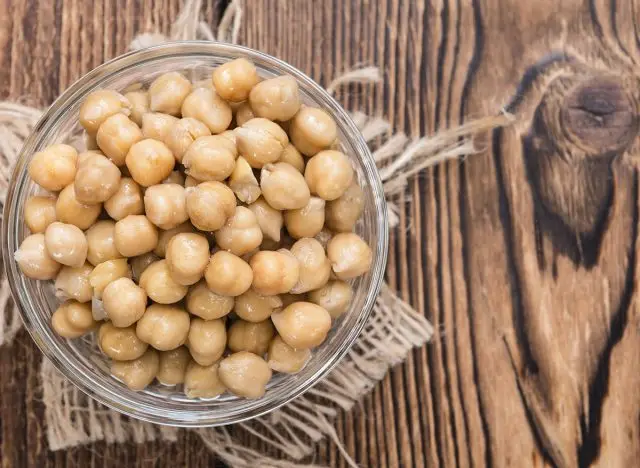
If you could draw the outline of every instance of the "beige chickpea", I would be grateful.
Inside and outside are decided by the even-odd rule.
[[[291,374],[299,372],[304,366],[311,356],[311,351],[308,349],[295,349],[287,344],[279,335],[276,335],[271,342],[268,349],[268,355],[267,362],[269,366],[273,371]]]
[[[236,255],[225,251],[218,251],[211,256],[209,263],[205,271],[205,280],[210,290],[219,295],[235,297],[240,295],[247,291],[252,284],[253,276],[252,270],[249,264]]]
[[[235,117],[236,125],[240,127],[241,126],[248,121],[256,117],[256,116],[251,108],[250,104],[247,102],[243,102],[235,111]]]
[[[271,318],[278,333],[285,342],[290,346],[296,349],[308,349],[313,348],[319,345],[324,341],[331,326],[331,317],[327,311],[318,305],[308,302],[297,302],[288,306],[281,311],[272,314]]]
[[[104,207],[110,217],[118,221],[130,215],[140,215],[144,213],[144,207],[142,190],[139,184],[129,177],[122,177],[115,193],[104,203]]]
[[[131,111],[131,104],[124,96],[117,92],[112,90],[97,90],[89,95],[82,104],[79,111],[79,121],[83,128],[90,134],[95,134],[103,122],[111,116],[119,113],[128,116]]]
[[[72,300],[70,300],[63,303],[53,314],[51,318],[52,327],[57,334],[65,338],[77,338],[93,330],[97,325],[92,316],[90,303],[82,303]]]
[[[226,388],[219,377],[219,363],[214,363],[207,366],[202,366],[192,360],[187,367],[184,382],[184,391],[186,396],[190,398],[213,398],[218,396],[225,392]]]
[[[98,344],[103,353],[112,359],[119,361],[127,361],[136,359],[143,355],[148,348],[148,344],[139,339],[136,333],[135,326],[132,326],[120,328],[107,321],[100,326],[98,333]]]
[[[124,277],[115,280],[107,285],[102,293],[102,300],[104,309],[111,322],[117,327],[127,327],[133,324],[139,320],[145,312],[147,301],[147,294],[142,288],[138,286],[129,278]]]
[[[89,280],[90,274],[93,269],[92,265],[86,263],[79,267],[70,267],[68,266],[62,267],[56,277],[54,285],[57,297],[64,300],[72,299],[82,303],[91,301],[93,293]]]
[[[160,260],[148,266],[140,277],[139,286],[145,290],[150,299],[159,304],[173,304],[183,299],[186,295],[188,291],[187,286],[182,285],[174,281],[170,273],[166,260]]]
[[[222,65],[216,68],[212,75],[212,82],[218,94],[224,99],[235,102],[245,101],[248,97],[251,90],[260,80],[255,67],[251,62],[243,58],[238,58]]]
[[[278,162],[288,163],[301,173],[304,174],[305,166],[305,161],[303,157],[293,144],[289,143],[284,149]]]
[[[125,94],[124,97],[128,100],[131,105],[131,111],[130,116],[131,120],[139,126],[143,125],[142,124],[142,117],[145,113],[149,112],[149,96],[146,91],[136,90],[137,91],[132,91]]]
[[[152,264],[162,259],[152,252],[148,252],[148,253],[137,256],[130,259],[131,270],[134,281],[139,282],[142,273]]]
[[[200,234],[190,233],[181,233],[176,235],[169,241],[166,251],[166,260],[169,271],[173,280],[179,284],[186,285],[192,285],[199,281],[203,276],[206,268],[209,262],[209,243],[206,237]]]
[[[96,150],[88,150],[78,153],[77,162],[77,167],[79,168],[82,163],[86,160],[92,157],[97,155],[100,156],[104,156],[104,154],[98,149],[94,149]]]
[[[292,119],[289,129],[289,133],[291,141],[300,152],[307,156],[312,156],[322,150],[329,148],[337,136],[337,129],[336,124],[332,117],[325,111],[321,109],[312,107],[302,107]]]
[[[151,84],[148,91],[150,103],[149,107],[152,112],[160,112],[176,116],[180,114],[181,107],[185,99],[191,91],[191,83],[183,76],[177,72],[168,72],[155,79]]]
[[[276,295],[268,296],[261,295],[252,289],[250,289],[236,298],[235,303],[234,310],[237,316],[246,321],[251,322],[260,322],[269,318],[274,310],[283,306],[281,296]]]
[[[228,347],[232,352],[247,351],[255,354],[261,356],[265,354],[274,335],[274,328],[271,320],[266,320],[259,322],[250,322],[242,320],[236,320],[229,329],[228,336]]]
[[[222,181],[231,175],[236,165],[236,160],[237,152],[235,146],[226,138],[219,135],[198,137],[189,147],[184,156],[182,162],[185,168],[185,172],[189,175],[201,181]]]
[[[281,237],[281,230],[284,222],[283,213],[279,210],[272,208],[263,197],[261,197],[247,207],[253,212],[264,235],[274,241],[279,242]]]
[[[186,298],[186,307],[188,312],[205,320],[211,320],[224,317],[230,313],[234,306],[235,301],[233,297],[220,295],[212,291],[203,280],[194,285],[190,288]]]
[[[182,346],[175,349],[167,351],[163,351],[159,353],[159,369],[156,377],[159,382],[164,385],[171,386],[178,385],[184,383],[188,365],[191,359],[190,353],[186,347]]]
[[[149,220],[145,215],[130,215],[115,223],[115,234],[114,236],[116,248],[120,254],[126,257],[134,257],[154,250],[158,243],[158,233],[157,229]]]
[[[90,274],[89,279],[90,284],[92,287],[96,298],[101,299],[103,291],[107,285],[118,278],[127,277],[131,277],[130,269],[126,259],[115,259],[113,260],[108,260],[95,266],[95,267]]]
[[[291,248],[291,253],[295,256],[298,261],[299,267],[299,280],[291,290],[292,294],[300,294],[323,287],[329,280],[331,269],[331,263],[327,257],[323,246],[316,240],[312,238],[302,238],[295,243]]]
[[[83,230],[85,230],[95,223],[101,212],[102,204],[92,204],[90,205],[84,204],[77,200],[73,183],[63,189],[59,194],[56,204],[56,217],[58,221],[69,224],[72,224]]]
[[[163,141],[172,152],[178,162],[182,162],[184,154],[192,143],[198,138],[211,135],[209,128],[205,124],[194,118],[187,117],[176,121],[169,129]]]
[[[261,295],[268,295],[283,294],[288,292],[295,286],[299,279],[299,274],[300,270],[298,260],[288,251],[284,249],[276,251],[260,251],[251,258],[250,264],[253,274],[252,288]]]
[[[167,178],[162,181],[163,184],[177,184],[183,186],[184,186],[185,182],[185,176],[182,172],[178,170],[175,170],[171,172],[171,173]]]
[[[159,359],[158,352],[151,348],[146,350],[142,356],[136,359],[129,361],[113,361],[111,365],[111,374],[122,381],[128,388],[135,391],[139,391],[151,384],[156,376],[159,369]]]
[[[285,225],[289,234],[296,239],[307,237],[314,237],[321,231],[324,226],[325,220],[325,209],[326,201],[318,197],[312,196],[306,206],[302,208],[293,210],[289,210],[285,212],[284,217]]]
[[[151,186],[146,189],[144,197],[144,204],[146,212],[146,217],[156,226],[165,230],[172,229],[185,222],[189,219],[186,207],[186,194],[183,186],[176,184],[167,184],[166,183]]]
[[[182,105],[182,113],[183,117],[192,117],[202,122],[208,127],[212,134],[218,134],[228,129],[234,115],[228,103],[217,94],[216,91],[210,88],[197,88],[187,96]]]
[[[311,192],[326,200],[334,200],[340,197],[350,186],[354,177],[354,171],[348,158],[342,152],[331,150],[325,150],[318,153],[309,160],[306,165],[304,177]]]
[[[161,230],[159,234],[159,238],[157,246],[154,250],[154,254],[160,257],[164,258],[166,254],[166,249],[169,242],[174,236],[180,233],[192,233],[197,232],[195,227],[191,223],[187,221],[179,225],[174,228],[167,230]]]
[[[174,305],[152,304],[146,310],[143,315],[138,321],[136,327],[136,334],[143,341],[160,351],[166,351],[174,349],[182,345],[186,342],[190,325],[189,314],[182,308]]]
[[[121,177],[121,173],[117,166],[104,156],[95,154],[85,158],[78,168],[74,183],[74,188],[77,200],[81,203],[88,204],[93,204],[105,202],[115,194],[118,190]]]
[[[126,159],[126,165],[131,174],[132,178],[139,184],[145,187],[153,185],[159,184],[170,175],[174,168],[175,164],[175,159],[170,149],[162,142],[150,139],[145,139],[133,145],[127,154]]]
[[[261,190],[257,179],[251,167],[243,157],[238,157],[235,163],[235,167],[229,178],[228,183],[229,186],[239,200],[245,203],[250,204],[257,200],[261,194]]]
[[[43,150],[34,154],[29,164],[28,169],[29,176],[39,185],[45,189],[51,191],[60,191],[66,186],[72,183],[76,175],[78,154],[76,149],[71,146],[63,144],[56,144],[50,146]]]
[[[58,222],[54,222],[48,226],[45,232],[45,243],[48,254],[56,261],[60,264],[75,267],[80,267],[86,262],[88,247],[87,240],[83,232],[76,226]]]
[[[103,220],[97,222],[86,231],[86,237],[88,246],[87,259],[94,266],[106,261],[123,257],[115,246],[115,222],[108,220]]]
[[[142,123],[141,125],[143,137],[147,139],[154,139],[160,141],[164,141],[172,127],[179,119],[173,116],[163,113],[147,112],[142,117]]]
[[[337,280],[331,281],[324,286],[308,293],[308,300],[326,309],[334,320],[348,310],[353,296],[353,291],[351,286],[347,282]]]
[[[333,271],[339,279],[345,280],[357,277],[362,275],[369,271],[372,263],[372,250],[361,237],[354,233],[338,233],[329,242],[327,248],[327,253],[328,257],[331,262]]]
[[[106,119],[100,127],[97,133],[96,138],[98,146],[103,153],[107,156],[118,166],[124,165],[127,154],[133,145],[144,138],[141,130],[135,123],[126,116],[122,114],[115,114]]]
[[[194,360],[199,364],[203,366],[211,365],[222,357],[227,344],[227,335],[224,320],[220,319],[209,320],[205,320],[198,318],[193,318],[191,322],[187,340],[187,346]]]
[[[263,196],[268,203],[274,208],[280,210],[290,210],[303,208],[309,203],[310,195],[310,190],[304,177],[292,166],[286,163],[277,163],[264,166],[261,172],[261,188]]]
[[[56,202],[55,198],[44,196],[32,196],[25,202],[24,215],[25,223],[29,229],[34,234],[44,232],[48,225],[56,221],[56,212],[55,208]]]
[[[325,213],[327,226],[335,232],[349,232],[353,230],[364,209],[364,194],[358,183],[354,180],[347,190],[337,199],[327,202]]]
[[[185,188],[195,187],[196,186],[202,182],[196,179],[191,176],[187,175],[185,178],[184,185]]]
[[[229,218],[233,216],[236,210],[236,199],[233,191],[224,184],[216,181],[207,181],[199,184],[195,187],[187,189],[187,211],[192,224],[201,231],[215,231],[223,227]]]
[[[233,354],[222,360],[219,365],[218,374],[223,384],[233,393],[237,395],[249,398],[258,398],[263,396],[265,392],[267,384],[271,378],[272,372],[264,359],[250,352],[243,351]]]
[[[266,164],[273,163],[279,159],[289,142],[286,132],[277,124],[267,119],[261,118],[255,118],[246,122],[240,127],[234,129],[239,154],[244,157],[253,168],[261,168]]]
[[[251,91],[249,97],[249,101],[252,108],[257,116],[266,118],[273,120],[285,121],[290,119],[298,112],[301,104],[297,80],[291,76],[282,76],[266,80],[255,85]]]
[[[219,247],[232,253],[239,256],[246,254],[256,248],[261,244],[263,237],[262,232],[258,224],[256,217],[252,211],[245,207],[240,206],[236,208],[235,212],[219,230],[215,232],[215,239]]]

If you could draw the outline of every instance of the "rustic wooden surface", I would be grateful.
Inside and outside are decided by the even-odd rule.
[[[461,163],[451,163],[419,177],[411,186],[412,201],[401,215],[405,228],[392,235],[389,280],[436,325],[438,336],[430,346],[416,351],[350,413],[339,416],[336,429],[348,452],[362,467],[491,466],[636,467],[640,454],[640,306],[637,298],[639,197],[640,0],[247,0],[241,42],[291,62],[322,83],[355,64],[374,64],[383,68],[386,82],[372,87],[354,87],[340,97],[347,106],[386,116],[400,130],[418,136],[505,108],[519,118],[513,128],[494,132],[480,142],[486,150]],[[44,105],[52,101],[68,84],[103,61],[124,51],[136,31],[167,31],[181,1],[83,0],[0,0],[0,96]],[[122,466],[213,466],[216,462],[194,435],[182,434],[179,444],[113,445],[99,444],[58,453],[47,452],[37,385],[39,353],[24,332],[12,348],[0,350],[1,456],[3,467]],[[319,444],[314,462],[344,467],[335,444],[326,442]],[[218,1],[206,6],[206,19],[215,24],[224,4]]]

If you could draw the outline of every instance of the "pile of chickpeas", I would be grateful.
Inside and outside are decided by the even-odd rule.
[[[31,197],[25,204],[25,220],[30,232],[14,255],[17,263],[27,278],[55,281],[56,294],[63,302],[50,318],[53,329],[64,338],[77,338],[97,329],[97,342],[102,352],[111,359],[111,373],[131,389],[142,390],[153,382],[180,387],[189,398],[213,398],[227,391],[246,398],[261,398],[273,372],[296,373],[304,367],[313,349],[323,343],[334,321],[349,308],[353,293],[350,281],[371,269],[372,250],[353,230],[363,211],[364,197],[349,159],[338,149],[336,122],[323,109],[302,105],[297,82],[290,75],[261,80],[253,63],[240,57],[214,69],[211,79],[193,83],[176,71],[158,76],[146,90],[142,87],[124,94],[107,89],[92,92],[80,107],[79,116],[90,149],[80,153],[68,144],[55,144],[34,155],[28,169],[31,178],[48,193]]]

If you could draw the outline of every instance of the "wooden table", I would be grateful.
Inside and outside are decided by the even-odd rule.
[[[399,129],[417,137],[503,108],[519,117],[514,127],[494,132],[479,142],[485,150],[462,163],[450,163],[423,174],[410,186],[411,201],[401,215],[405,228],[393,233],[388,280],[432,321],[439,333],[431,345],[416,351],[351,412],[340,416],[335,426],[349,453],[362,466],[492,466],[637,467],[640,448],[640,309],[637,296],[640,203],[638,182],[640,79],[640,0],[287,0],[247,0],[241,42],[284,59],[323,83],[356,64],[376,64],[384,70],[384,83],[371,87],[356,87],[340,97],[348,107],[386,116]],[[181,0],[0,1],[0,97],[46,105],[73,81],[105,60],[123,52],[137,31],[167,31],[180,6]],[[23,332],[13,347],[0,350],[1,456],[3,467],[94,466],[213,466],[214,460],[195,435],[184,433],[178,444],[96,445],[55,453],[47,451],[37,384],[39,352]],[[314,462],[345,466],[334,444],[325,441],[318,446]],[[216,1],[203,11],[207,20],[214,25],[225,5]]]

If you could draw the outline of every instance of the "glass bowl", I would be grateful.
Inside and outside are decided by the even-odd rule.
[[[37,124],[24,146],[15,167],[4,209],[3,232],[3,258],[13,296],[20,309],[25,326],[40,349],[62,374],[87,395],[118,411],[135,418],[155,423],[187,427],[215,426],[239,422],[268,413],[300,395],[325,376],[347,352],[363,328],[373,307],[383,279],[388,247],[388,226],[383,188],[373,159],[361,134],[347,113],[323,88],[297,69],[273,57],[245,47],[211,42],[174,42],[129,53],[101,65],[77,81],[54,102]],[[33,154],[54,143],[73,142],[82,151],[82,130],[77,121],[79,106],[89,93],[99,88],[123,90],[136,83],[147,84],[159,75],[168,71],[180,71],[193,80],[209,77],[214,67],[238,57],[246,57],[254,63],[263,77],[289,74],[297,78],[304,103],[320,107],[332,114],[337,124],[342,149],[352,160],[365,195],[365,212],[356,229],[373,250],[373,263],[370,272],[355,281],[353,301],[349,311],[336,321],[326,341],[314,351],[312,357],[301,372],[294,375],[274,374],[263,398],[254,400],[240,398],[225,394],[215,399],[188,399],[177,389],[155,383],[142,392],[131,391],[110,375],[108,360],[96,347],[92,334],[83,339],[67,340],[56,335],[50,325],[50,318],[59,303],[55,295],[52,282],[33,281],[21,273],[12,256],[28,233],[24,222],[23,208],[28,197],[38,192],[38,187],[28,178],[27,167]]]

